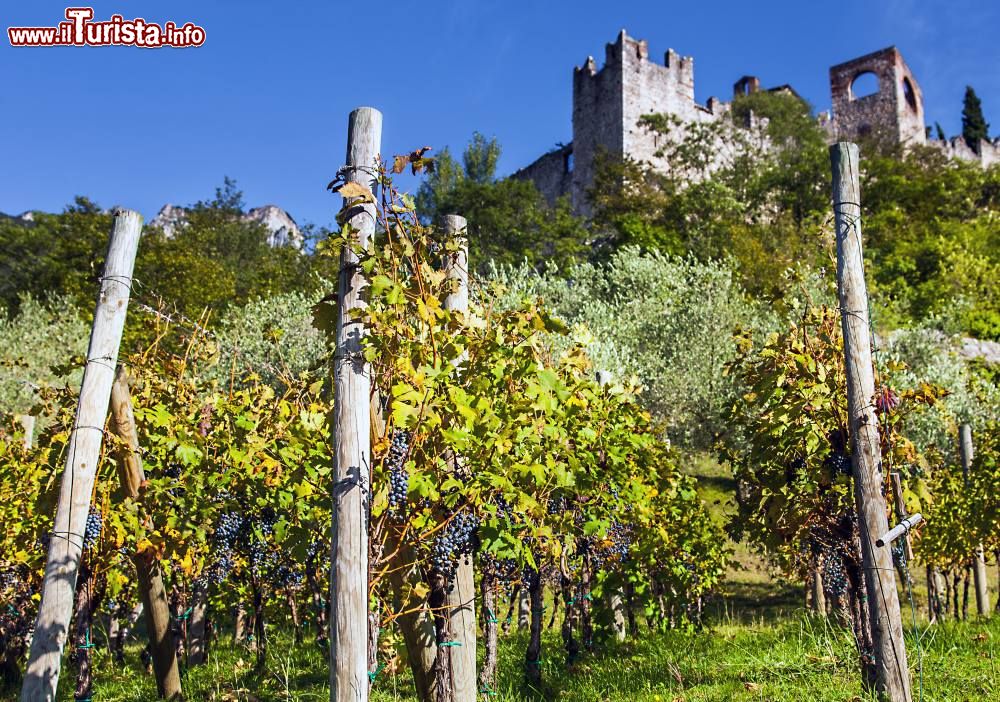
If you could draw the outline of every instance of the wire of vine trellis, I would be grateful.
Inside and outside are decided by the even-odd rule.
[[[923,700],[922,648],[921,633],[917,627],[912,585],[907,575],[907,592],[910,605],[914,632],[916,637],[919,701]],[[860,229],[856,226],[860,221],[860,203],[834,202],[834,210],[847,220],[848,215],[838,210],[841,205],[856,205],[859,210],[858,218],[850,218],[846,224],[856,233],[859,261],[862,277],[866,280],[866,275]],[[869,332],[875,372],[879,374],[879,349],[875,331],[873,308],[870,297],[866,294],[867,316],[866,323]],[[875,415],[879,428],[887,443],[891,447],[892,440],[888,425],[883,423],[882,413],[876,411]],[[867,544],[874,563],[875,557],[869,533],[868,538],[861,540]],[[893,642],[893,652],[896,659],[897,672],[902,676],[901,665]],[[885,605],[885,594],[882,588],[881,578],[879,578],[879,593]],[[867,526],[859,514],[859,528],[864,528],[867,534]],[[856,312],[840,309],[842,314],[856,314]],[[873,451],[878,448],[881,457],[880,447],[869,446]],[[904,574],[908,572],[904,564]]]

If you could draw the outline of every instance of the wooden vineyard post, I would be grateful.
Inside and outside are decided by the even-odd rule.
[[[32,449],[34,432],[36,420],[34,416],[30,415],[21,415],[16,418],[21,425],[23,433],[23,445],[25,449]]]
[[[476,612],[476,592],[473,566],[470,554],[468,563],[464,558],[460,560],[451,590],[445,596],[453,644],[450,648],[451,689],[453,702],[475,702],[477,695],[476,657],[477,635]],[[445,298],[444,305],[445,310],[467,314],[469,302],[467,220],[459,215],[448,215],[443,218],[443,230],[447,240],[457,240],[459,245],[457,251],[446,255],[446,268],[449,279],[457,281],[456,289]],[[456,470],[460,467],[461,457],[456,456],[454,462]]]
[[[991,613],[987,587],[987,576],[984,552],[982,544],[977,544],[973,554],[973,572],[978,616],[989,617]],[[960,428],[960,451],[964,480],[967,487],[970,479],[974,452],[971,428],[969,424],[962,424]]]
[[[171,627],[169,606],[158,561],[151,554],[135,553],[132,558],[136,571],[137,587],[145,616],[155,677],[159,695],[166,700],[181,699],[182,690],[174,639]],[[117,453],[121,483],[127,496],[137,500],[145,476],[129,389],[127,372],[124,366],[119,364],[111,391],[110,428],[121,441],[123,445]]]
[[[69,439],[55,518],[50,538],[37,618],[21,695],[22,702],[47,702],[55,699],[63,649],[67,639],[73,608],[84,535],[102,442],[110,395],[130,295],[135,256],[142,228],[142,216],[136,212],[119,208],[115,213],[109,246],[96,306],[74,426]]]
[[[881,490],[885,480],[881,463],[879,429],[873,403],[875,392],[868,301],[862,253],[859,163],[859,148],[853,143],[840,142],[830,147],[833,176],[833,197],[836,235],[838,296],[841,314],[847,383],[848,417],[855,496],[874,650],[876,690],[880,698],[892,702],[911,702],[910,681],[890,545],[876,548],[875,540],[888,531],[887,506]]]
[[[626,636],[626,625],[625,598],[622,588],[615,588],[610,593],[609,600],[612,619],[612,631],[616,640],[620,642],[625,640]],[[602,386],[606,386],[611,382],[612,377],[610,372],[602,370],[596,373],[596,380]]]
[[[530,595],[527,585],[522,585],[518,592],[518,629],[528,629],[530,622]]]
[[[367,283],[356,251],[347,245],[341,252],[338,279],[338,308],[334,362],[334,470],[329,617],[330,633],[330,702],[367,702],[369,695],[368,663],[368,524],[370,489],[370,378],[368,365],[362,355],[363,321],[355,315],[366,306],[362,296]],[[382,124],[382,114],[373,108],[360,107],[349,116],[346,167],[346,181],[360,184],[375,193]],[[377,213],[374,199],[350,198],[345,202],[347,218],[344,226],[350,229],[352,244],[366,250],[375,231]]]

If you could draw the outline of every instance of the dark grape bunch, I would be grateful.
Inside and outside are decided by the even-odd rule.
[[[0,593],[12,592],[21,581],[16,567],[14,566],[0,568]]]
[[[409,476],[406,467],[406,462],[410,449],[410,433],[406,431],[394,430],[392,436],[390,446],[386,460],[386,464],[389,475],[390,487],[388,500],[391,511],[397,516],[402,514],[408,498]]]
[[[209,570],[208,575],[209,581],[214,584],[219,584],[225,580],[235,567],[235,563],[233,551],[245,538],[245,529],[246,523],[244,517],[239,512],[227,512],[221,514],[213,535],[215,562]]]
[[[481,552],[480,557],[479,570],[483,577],[491,580],[498,585],[507,596],[511,594],[515,583],[519,582],[521,574],[520,568],[515,560],[505,558],[499,559],[491,553]]]
[[[608,532],[608,538],[611,542],[611,545],[607,547],[607,555],[609,560],[616,560],[620,562],[627,561],[633,539],[633,528],[629,525],[625,525],[617,520],[612,520]]]
[[[478,518],[467,512],[459,512],[450,519],[442,533],[437,537],[432,548],[431,561],[433,569],[443,574],[448,581],[452,581],[459,565],[459,559],[463,557],[468,558],[473,551],[475,546],[474,541],[475,533],[478,527]]]
[[[289,563],[283,563],[276,568],[275,573],[275,582],[278,587],[285,589],[294,589],[300,587],[304,580],[304,573],[299,569],[294,567],[294,565]]]
[[[823,587],[827,596],[837,599],[843,596],[847,589],[847,576],[842,557],[836,549],[827,553],[823,561],[822,566]]]
[[[96,546],[101,534],[103,525],[103,520],[100,512],[92,509],[88,515],[84,534],[83,549],[88,550]]]
[[[828,467],[833,474],[851,475],[852,471],[850,458],[843,453],[833,452],[826,457],[826,463]]]

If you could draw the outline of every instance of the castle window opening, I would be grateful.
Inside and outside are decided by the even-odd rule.
[[[572,151],[568,151],[564,156],[564,173],[572,173],[574,166],[574,156]]]
[[[850,87],[851,100],[856,100],[876,94],[880,92],[880,87],[878,78],[872,71],[866,71],[857,75],[853,80]]]
[[[916,111],[917,109],[916,96],[912,85],[908,77],[904,77],[902,83],[904,96],[907,103],[912,110]]]

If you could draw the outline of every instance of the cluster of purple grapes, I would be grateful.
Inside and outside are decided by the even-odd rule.
[[[290,589],[300,587],[304,580],[304,575],[302,571],[287,563],[283,563],[275,569],[275,581],[281,588]]]
[[[830,471],[835,475],[840,474],[850,476],[852,473],[850,458],[844,454],[839,452],[831,452],[827,457],[825,462]]]
[[[838,550],[832,550],[826,554],[822,566],[823,587],[826,594],[834,598],[839,598],[843,595],[847,588],[847,576],[842,557]]]
[[[563,495],[549,500],[548,505],[548,514],[552,515],[556,515],[566,511],[568,503],[567,499]]]
[[[433,569],[444,575],[450,583],[453,579],[459,564],[459,559],[464,557],[467,563],[470,556],[475,549],[475,537],[479,522],[477,517],[467,512],[459,512],[450,519],[443,531],[436,539],[432,547],[431,562]]]
[[[208,572],[208,578],[211,583],[217,585],[224,581],[231,573],[235,567],[234,549],[245,539],[245,520],[242,514],[235,512],[225,512],[220,517],[213,535],[215,562]]]
[[[498,519],[504,519],[510,521],[513,516],[513,505],[502,496],[498,496],[493,500],[496,507],[496,515]]]
[[[612,544],[606,548],[609,560],[616,560],[619,562],[625,562],[628,558],[633,539],[633,527],[630,525],[625,525],[617,520],[612,520],[608,532],[608,538]]]
[[[481,552],[479,569],[483,577],[488,579],[499,585],[509,594],[515,583],[519,581],[521,572],[517,562],[511,559],[499,559],[491,553]]]
[[[277,520],[277,514],[273,508],[266,506],[249,526],[251,527],[247,545],[247,554],[252,573],[258,578],[274,571],[277,567],[279,562],[278,551],[270,540]]]
[[[394,515],[402,516],[408,498],[409,476],[406,467],[406,462],[410,449],[410,433],[406,431],[394,430],[392,436],[390,446],[386,460],[386,465],[388,470],[390,485],[388,500],[390,508]]]
[[[20,581],[16,568],[13,566],[0,568],[0,593],[11,592]]]
[[[91,509],[87,517],[83,543],[83,549],[88,550],[96,546],[101,534],[103,525],[103,521],[101,513],[97,510]]]

